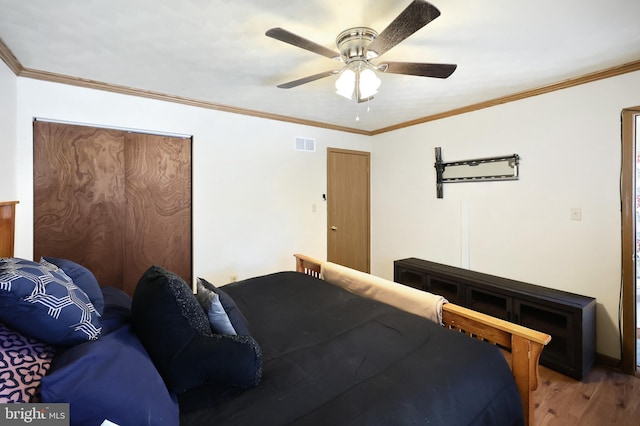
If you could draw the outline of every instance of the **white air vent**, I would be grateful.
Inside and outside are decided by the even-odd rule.
[[[307,138],[296,137],[295,140],[295,149],[300,151],[304,151],[315,152],[315,139]]]

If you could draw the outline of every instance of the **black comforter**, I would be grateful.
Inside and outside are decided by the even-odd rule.
[[[425,319],[398,310],[390,306],[357,296],[321,280],[297,272],[282,272],[230,284],[223,289],[233,297],[249,322],[252,335],[261,346],[263,354],[263,379],[258,386],[249,390],[219,389],[212,385],[202,386],[179,395],[181,425],[397,425],[523,425],[521,403],[510,371],[500,351],[495,347],[446,329]]]

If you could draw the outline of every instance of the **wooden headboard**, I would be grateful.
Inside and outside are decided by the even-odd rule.
[[[20,202],[16,201],[9,201],[7,202],[0,202],[0,257],[13,257],[14,255],[15,216],[15,206]]]

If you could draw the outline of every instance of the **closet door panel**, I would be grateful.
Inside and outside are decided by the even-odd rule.
[[[165,268],[181,276],[187,283],[191,283],[191,267],[192,263],[191,246],[191,139],[153,135],[130,133],[126,136],[125,146],[126,204],[125,279],[125,287],[131,294],[143,272],[150,266],[154,264]]]
[[[63,124],[34,121],[34,260],[38,261],[42,255],[69,259],[85,266],[93,272],[101,285],[123,288],[123,258],[116,253],[122,253],[125,237],[124,135],[121,131]]]

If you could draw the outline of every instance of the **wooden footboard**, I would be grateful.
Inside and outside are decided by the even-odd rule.
[[[498,345],[511,352],[511,368],[522,402],[526,424],[533,425],[533,416],[534,412],[532,392],[538,387],[538,363],[543,348],[551,339],[550,335],[515,324],[451,303],[443,304],[443,322],[445,327],[464,333],[471,337]],[[296,253],[296,270],[319,278],[321,273],[321,262],[313,258]]]

